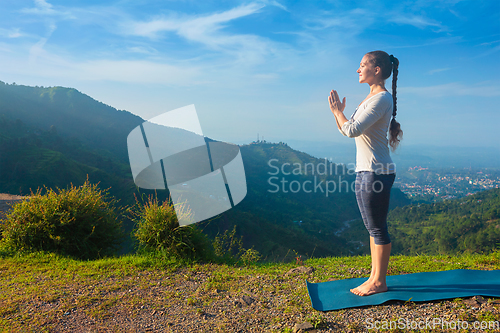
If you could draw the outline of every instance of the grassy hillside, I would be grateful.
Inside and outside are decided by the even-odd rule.
[[[309,259],[304,264],[310,272],[289,272],[300,264],[293,263],[255,264],[241,267],[198,263],[184,263],[163,257],[131,256],[93,261],[78,261],[47,254],[36,253],[32,255],[0,258],[0,330],[4,332],[69,332],[96,331],[131,332],[141,331],[172,332],[290,332],[296,324],[309,322],[321,332],[367,332],[366,320],[432,320],[437,317],[447,321],[486,321],[500,321],[500,300],[490,299],[459,299],[420,303],[408,302],[391,302],[377,306],[348,309],[323,313],[312,309],[304,281],[320,282],[336,279],[367,277],[370,271],[370,258],[366,256],[336,257]],[[431,256],[393,256],[389,265],[389,275],[457,269],[500,269],[500,251],[485,255]],[[482,332],[498,332],[498,330],[482,330]],[[440,332],[456,332],[450,329]]]
[[[97,101],[73,88],[55,87],[34,87],[11,84],[6,84],[0,81],[0,114],[12,119],[18,119],[27,125],[36,127],[42,130],[56,129],[62,136],[78,138],[84,145],[92,148],[110,152],[124,162],[128,162],[127,158],[126,137],[132,129],[141,124],[144,120],[126,111],[121,111]]]

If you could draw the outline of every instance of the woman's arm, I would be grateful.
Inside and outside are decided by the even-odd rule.
[[[341,129],[342,133],[349,137],[356,137],[362,134],[366,129],[370,127],[384,116],[392,107],[392,98],[382,95],[374,96],[363,109],[361,113],[357,116],[356,120],[351,121],[347,121],[341,124]],[[339,120],[339,125],[341,122]]]
[[[335,117],[336,123],[339,130],[345,135],[342,131],[341,125],[340,125],[338,120],[337,117]]]

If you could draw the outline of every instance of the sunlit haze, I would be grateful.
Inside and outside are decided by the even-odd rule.
[[[339,134],[327,101],[329,90],[334,89],[347,98],[346,116],[350,116],[369,91],[367,84],[359,84],[356,71],[364,54],[373,50],[384,50],[400,59],[398,90],[398,119],[403,126],[405,144],[418,144],[468,146],[498,146],[500,117],[500,3],[496,1],[316,1],[177,1],[1,0],[0,8],[0,81],[35,86],[62,86],[74,88],[120,110],[126,110],[148,119],[167,111],[195,104],[204,136],[239,144],[248,143],[260,137],[272,142],[292,140],[325,141],[342,143],[351,140]]]

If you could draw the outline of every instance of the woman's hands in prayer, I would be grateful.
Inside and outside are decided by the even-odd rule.
[[[336,117],[340,112],[342,115],[345,108],[346,102],[346,98],[344,97],[342,102],[341,102],[337,92],[334,90],[332,90],[329,97],[329,102],[330,108],[332,112]]]

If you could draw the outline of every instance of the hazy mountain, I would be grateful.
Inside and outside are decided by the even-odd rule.
[[[401,145],[392,156],[393,159],[400,171],[406,170],[410,167],[419,166],[437,168],[453,167],[458,168],[491,168],[500,169],[500,144],[481,147],[439,146],[425,145],[416,145],[404,140]],[[301,151],[305,151],[314,156],[320,158],[326,158],[335,163],[355,164],[355,145],[354,140],[345,140],[346,142],[338,143],[326,141],[315,141],[295,140],[291,139],[285,141],[293,148]]]
[[[59,87],[33,87],[20,85],[6,84],[0,81],[0,115],[13,119],[18,119],[24,124],[46,131],[50,129],[65,137],[77,138],[85,145],[92,149],[108,150],[123,162],[128,162],[126,142],[126,138],[130,131],[145,120],[127,111],[121,111],[97,101],[75,89]]]

